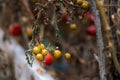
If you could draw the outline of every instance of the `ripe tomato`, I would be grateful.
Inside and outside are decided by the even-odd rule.
[[[62,13],[62,17],[61,15],[62,20],[66,22],[68,19],[68,15],[66,13]]]
[[[60,58],[62,54],[60,50],[55,50],[54,53],[54,57],[56,58]]]
[[[38,44],[39,49],[43,50],[44,48],[45,50],[45,45],[44,44],[40,44],[39,46]]]
[[[29,37],[31,37],[33,33],[33,31],[31,27],[27,27],[26,30],[26,35]]]
[[[83,0],[77,0],[77,2],[76,3],[80,5],[83,3]]]
[[[70,59],[71,58],[71,54],[70,53],[66,53],[65,56],[66,59]]]
[[[41,52],[42,55],[44,56],[48,54],[48,51],[45,49],[44,48]]]
[[[88,27],[87,30],[88,35],[92,36],[96,36],[96,29],[94,25],[92,25]]]
[[[90,21],[90,25],[94,25],[94,17],[92,13],[87,13],[85,16],[85,18],[89,20]]]
[[[23,23],[28,23],[29,19],[27,17],[23,16],[21,19]]]
[[[15,23],[9,26],[9,33],[13,36],[20,36],[21,34],[21,26],[17,23]]]
[[[41,49],[39,47],[35,46],[32,51],[33,51],[34,54],[36,54],[40,53]]]
[[[77,25],[75,24],[70,24],[70,28],[71,30],[75,30],[77,27]]]
[[[43,61],[43,55],[41,54],[37,54],[36,57],[36,59],[41,61],[42,59]]]
[[[85,9],[89,8],[89,4],[88,1],[83,1],[81,6],[84,10]]]
[[[53,58],[51,54],[49,52],[45,57],[45,64],[48,66],[52,64],[53,62]]]

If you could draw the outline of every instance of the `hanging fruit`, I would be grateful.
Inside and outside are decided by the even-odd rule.
[[[27,27],[26,30],[26,35],[29,37],[31,37],[33,33],[33,29],[31,27]]]
[[[44,48],[45,50],[45,45],[44,44],[40,44],[39,46],[38,44],[39,49],[43,50]]]
[[[77,0],[76,3],[80,5],[83,3],[83,0]]]
[[[54,53],[54,57],[58,59],[59,58],[63,55],[62,54],[60,50],[55,50]]]
[[[61,17],[64,22],[65,20],[65,23],[68,19],[68,17],[67,13],[62,13]]]
[[[70,29],[72,30],[76,30],[77,26],[76,24],[70,24]]]
[[[91,36],[96,36],[96,29],[94,25],[92,25],[88,27],[87,30],[87,34]]]
[[[29,21],[27,17],[23,16],[21,19],[23,23],[28,23]]]
[[[9,26],[9,33],[13,36],[20,36],[21,34],[21,26],[17,23],[15,23]]]
[[[47,66],[51,65],[53,62],[53,58],[51,54],[49,52],[45,57],[45,61],[44,61]]]
[[[92,13],[87,13],[85,16],[85,18],[89,20],[90,21],[90,25],[94,25],[94,17]]]
[[[71,58],[71,54],[69,53],[65,53],[65,57],[66,59],[70,59]]]
[[[42,59],[43,61],[43,55],[39,53],[39,54],[36,55],[36,59],[41,61]]]
[[[83,1],[81,7],[84,9],[88,9],[89,8],[89,4],[88,1]]]
[[[42,56],[43,55],[44,56],[48,54],[48,50],[44,49],[41,51]]]
[[[50,16],[52,17],[46,16],[48,15],[46,11],[50,5],[52,5],[51,1],[49,5],[49,1],[47,5],[46,3],[46,6],[42,7],[40,6],[42,10],[42,12],[39,8],[35,8],[33,12],[33,15],[35,19],[35,25],[38,25],[39,23],[39,18],[41,19],[40,23],[41,25],[41,22],[45,22],[51,20],[53,20],[52,23],[56,23],[52,25],[55,26],[56,32],[54,33],[58,35],[56,40],[57,40],[60,33],[59,32],[59,26],[61,23],[59,25],[59,20],[64,21],[62,22],[67,22],[66,24],[68,25],[69,24],[68,28],[70,28],[70,30],[76,30],[78,26],[77,27],[78,23],[76,23],[76,20],[78,20],[74,17],[79,17],[79,19],[83,19],[81,18],[83,13],[88,11],[89,10],[88,7],[89,9],[89,4],[87,0],[76,0],[76,3],[73,2],[75,1],[70,1],[70,3],[66,3],[66,1],[64,4],[64,1],[59,3],[59,1],[55,1],[53,0],[53,1],[55,5],[55,10],[52,10],[54,14]],[[59,48],[55,50],[54,51],[55,47],[53,48],[49,48],[52,46],[47,46],[47,49],[44,44],[39,44],[39,46],[36,42],[36,41],[40,41],[38,37],[39,35],[40,37],[39,33],[38,36],[34,37],[33,42],[35,42],[37,46],[35,46],[32,50],[35,55],[33,56],[35,56],[37,60],[42,60],[44,57],[44,63],[47,65],[51,65],[53,62],[53,58],[57,59],[55,60],[60,60],[63,55],[62,56],[62,51],[59,50]],[[71,54],[69,53],[65,53],[64,58],[68,60],[69,59],[71,58]],[[89,35],[93,35],[95,34],[93,28],[91,31],[91,29],[89,30],[88,28],[88,31]],[[40,29],[36,29],[39,27],[37,26],[35,26],[35,28],[33,32],[34,32],[32,35],[36,35],[35,34],[33,34],[41,31],[37,31]],[[33,3],[38,3],[41,1],[37,0],[33,0]],[[31,35],[31,33],[31,32],[29,29],[27,35]],[[71,9],[68,9],[67,5],[71,5]],[[53,57],[50,53],[48,52],[52,52],[53,53]],[[94,20],[94,18],[92,18],[90,24],[91,23],[92,25],[92,19]],[[36,6],[38,5],[40,4],[36,4]],[[25,21],[24,17],[23,20],[24,21]],[[42,4],[41,2],[40,5]],[[58,21],[53,21],[56,20]],[[48,0],[50,1],[52,0]],[[65,26],[64,24],[63,26]],[[29,51],[28,52],[29,54]]]
[[[40,53],[41,49],[37,46],[35,46],[32,51],[35,55],[36,54]]]

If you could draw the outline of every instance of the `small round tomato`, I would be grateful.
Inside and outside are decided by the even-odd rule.
[[[54,53],[54,57],[56,58],[60,58],[62,54],[60,50],[55,50]]]
[[[89,5],[88,1],[83,1],[82,5],[80,6],[84,9],[90,8],[89,7]]]
[[[41,54],[37,54],[36,57],[36,59],[41,61],[42,59],[43,61],[43,55]]]
[[[90,21],[90,25],[94,25],[94,17],[92,13],[87,13],[85,16],[85,18],[89,20]]]
[[[33,33],[33,29],[31,27],[27,27],[26,30],[26,35],[29,37],[31,37]]]
[[[9,26],[9,33],[13,36],[20,36],[21,34],[21,26],[17,23],[15,23]]]
[[[34,54],[37,54],[41,51],[39,47],[35,46],[32,51],[33,51]]]
[[[77,0],[77,2],[76,3],[80,5],[83,3],[83,0]]]
[[[96,36],[96,29],[94,25],[92,25],[88,27],[87,30],[88,35],[92,36]]]
[[[62,13],[62,17],[61,15],[63,21],[65,21],[65,23],[68,19],[68,15],[66,13]]]
[[[45,45],[43,44],[41,44],[37,46],[42,50],[45,49]]]
[[[75,30],[77,27],[77,25],[75,24],[70,24],[70,28],[71,30]]]
[[[23,23],[28,23],[28,21],[29,21],[27,17],[23,16],[21,19]]]
[[[41,52],[41,54],[45,56],[46,55],[48,54],[48,51],[45,49],[44,48]]]
[[[71,58],[71,54],[70,53],[66,53],[65,56],[66,59],[70,59]]]
[[[15,23],[14,26],[14,31],[16,35],[20,35],[21,33],[21,26],[17,23]]]
[[[49,52],[45,57],[45,64],[48,66],[52,64],[53,62],[53,58],[51,54]]]

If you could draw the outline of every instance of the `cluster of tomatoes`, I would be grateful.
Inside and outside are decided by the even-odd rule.
[[[89,2],[85,0],[77,0],[76,3],[82,6],[81,7],[81,8],[86,9],[90,8],[89,7]]]
[[[92,13],[89,12],[85,14],[85,17],[88,21],[89,19],[90,24],[87,28],[87,34],[91,36],[96,36],[96,29],[94,23],[94,17]]]
[[[88,1],[84,0],[77,0],[76,3],[76,4],[80,5],[82,9],[88,9],[89,8],[89,4]],[[64,22],[67,22],[68,21],[68,17],[67,13],[63,12],[65,13],[62,13],[61,18]],[[73,23],[74,24],[70,24],[69,28],[72,30],[75,30],[77,27],[77,25]]]
[[[87,27],[86,31],[88,35],[92,36],[96,36],[96,29],[94,25],[94,17],[92,13],[88,12],[87,13],[86,12],[84,16],[88,21],[89,19],[90,24],[91,25]],[[89,7],[89,2],[85,0],[77,0],[76,3],[81,6],[82,9],[88,9]],[[62,13],[61,17],[64,22],[68,21],[68,17],[67,13]],[[74,23],[72,24],[70,24],[69,28],[72,30],[76,30],[77,29],[77,25]]]
[[[87,27],[86,31],[89,36],[96,36],[96,30],[95,25],[91,24],[89,24],[91,25]],[[76,24],[70,24],[70,29],[74,30],[78,27],[77,26]],[[91,18],[88,19],[91,21]]]
[[[65,13],[62,13],[61,17],[62,21],[67,22],[68,21],[68,17],[67,13],[63,12]],[[77,27],[77,25],[75,24],[70,24],[69,28],[72,30],[75,30]]]
[[[16,37],[21,35],[22,33],[22,29],[19,23],[16,22],[12,24],[9,26],[9,31],[10,35],[15,36]],[[25,33],[27,37],[31,37],[33,33],[33,31],[32,27],[26,27],[25,29]]]
[[[46,48],[44,44],[40,44],[36,46],[32,49],[33,54],[34,54],[36,59],[41,62],[41,61],[45,63],[47,65],[51,65],[53,63],[54,59],[54,58],[58,59],[62,57],[62,52],[58,49],[57,49],[52,52],[51,52],[48,50]],[[96,34],[96,29],[94,25],[94,18],[93,14],[88,12],[87,14],[86,12],[85,18],[89,20],[90,24],[90,25],[87,29],[87,31],[88,35],[93,36],[97,35]],[[10,25],[9,29],[9,33],[13,36],[20,36],[22,31],[22,29],[19,23],[12,23],[14,24]],[[76,3],[77,4],[81,6],[81,8],[86,9],[90,8],[89,7],[89,5],[88,1],[84,0],[77,0]],[[26,31],[26,35],[29,37],[32,36],[33,33],[33,29],[29,27],[27,27],[25,33]],[[67,22],[69,17],[68,18],[67,12],[65,12],[61,14],[61,19],[65,22]],[[75,30],[77,27],[77,26],[74,22],[72,25],[71,23],[69,27],[71,30]],[[69,53],[65,53],[64,57],[66,58],[64,59],[69,59],[71,58],[71,54]],[[27,21],[24,17],[23,20],[25,22]]]
[[[86,30],[88,35],[92,36],[96,36],[96,29],[94,23],[94,17],[92,13],[88,12],[87,12],[84,17],[88,20],[89,20],[90,24],[90,26],[88,26]],[[88,1],[84,0],[77,0],[77,4],[81,5],[82,8],[85,9],[89,8],[89,4]],[[75,26],[71,27],[71,28],[75,29]]]
[[[45,63],[45,65],[51,65],[53,63],[55,57],[57,59],[58,59],[62,57],[62,52],[61,51],[57,49],[52,52],[54,53],[51,53],[46,49],[44,44],[40,44],[38,45],[34,47],[33,47],[32,51],[35,56],[36,59],[41,62],[41,61]],[[71,58],[71,54],[69,53],[65,53],[65,55],[64,55],[67,60]],[[54,58],[53,58],[53,57],[54,57]]]

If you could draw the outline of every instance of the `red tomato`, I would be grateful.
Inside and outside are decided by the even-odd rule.
[[[88,35],[92,36],[96,36],[96,29],[94,25],[92,25],[88,27],[87,30]]]
[[[9,29],[9,33],[13,36],[17,36],[21,35],[21,28],[19,24],[17,23],[13,23],[15,24],[10,25]]]
[[[66,22],[68,19],[68,15],[66,13],[62,13],[61,18],[62,16],[62,20]]]
[[[49,52],[45,57],[45,64],[48,66],[52,64],[53,62],[53,58],[51,54]]]
[[[89,20],[90,21],[90,25],[94,25],[94,17],[92,13],[87,13],[85,16],[85,18]]]

